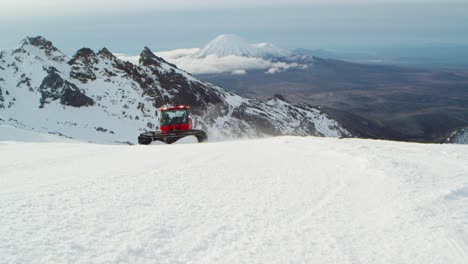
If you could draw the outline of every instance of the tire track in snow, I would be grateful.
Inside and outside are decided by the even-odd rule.
[[[106,150],[92,159],[80,158],[86,172],[93,172],[88,178],[76,179],[80,174],[71,170],[71,181],[49,182],[45,169],[32,174],[42,177],[44,185],[40,190],[17,185],[14,196],[0,195],[0,214],[6,216],[0,219],[0,254],[6,262],[14,263],[20,257],[28,262],[135,263],[397,263],[465,263],[467,244],[466,229],[468,225],[464,192],[467,171],[466,164],[455,165],[468,159],[462,148],[361,140],[339,140],[286,137],[242,142],[202,144],[188,146],[122,147],[101,146]],[[37,144],[15,146],[19,152],[44,153]],[[435,159],[433,149],[449,150],[441,161]],[[77,153],[86,153],[93,148],[84,143]],[[53,170],[66,169],[67,164],[55,163]]]
[[[409,211],[405,214],[408,220],[418,225],[409,230],[411,235],[407,238],[407,244],[413,243],[414,238],[420,233],[426,233],[428,237],[421,238],[426,246],[427,253],[417,252],[409,252],[413,257],[415,261],[422,261],[432,263],[467,263],[468,241],[460,237],[460,232],[451,231],[452,227],[461,226],[454,219],[453,212],[460,214],[462,207],[458,208],[448,205],[444,189],[449,186],[443,186],[449,183],[453,185],[454,181],[447,181],[448,178],[459,179],[463,182],[465,177],[460,176],[452,176],[450,171],[457,175],[457,171],[467,171],[466,164],[458,153],[451,155],[444,151],[440,151],[447,156],[453,156],[440,163],[427,163],[437,154],[433,152],[439,148],[450,148],[450,146],[415,144],[412,152],[404,151],[403,144],[394,142],[393,155],[388,155],[389,151],[376,152],[377,149],[386,150],[380,146],[371,148],[369,153],[372,161],[399,181],[399,199],[408,206]],[[430,251],[448,248],[436,256],[431,256]],[[439,172],[444,172],[443,176]],[[464,208],[468,206],[466,202]],[[389,142],[385,144],[393,144]]]

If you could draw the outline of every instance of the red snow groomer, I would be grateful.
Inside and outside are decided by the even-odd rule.
[[[190,115],[190,106],[181,105],[176,107],[166,107],[160,108],[161,117],[160,118],[160,131],[148,132],[140,134],[138,138],[138,143],[140,144],[147,145],[154,141],[160,141],[169,144],[173,143],[178,140],[184,137],[189,136],[195,136],[199,142],[207,141],[207,135],[203,130],[193,129],[193,121]]]

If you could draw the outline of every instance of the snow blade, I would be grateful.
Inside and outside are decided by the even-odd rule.
[[[171,144],[184,137],[191,136],[195,136],[199,142],[203,142],[207,140],[207,134],[202,130],[197,130],[191,129],[193,130],[186,130],[166,132],[163,133],[158,131],[156,132],[149,132],[140,134],[138,138],[138,143],[144,145],[148,145],[155,141],[160,141],[169,144]]]

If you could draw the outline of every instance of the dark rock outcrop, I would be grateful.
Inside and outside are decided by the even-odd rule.
[[[270,135],[280,135],[281,133],[275,126],[272,121],[265,113],[259,112],[261,114],[255,114],[248,110],[252,107],[246,104],[244,102],[240,107],[236,108],[233,112],[232,116],[246,122],[250,125],[257,128],[259,132]]]
[[[78,50],[73,57],[68,63],[70,65],[72,65],[78,63],[82,63],[86,65],[92,65],[98,62],[96,55],[92,49],[88,48],[82,48]]]
[[[76,85],[68,81],[62,79],[58,73],[57,69],[52,67],[48,69],[47,68],[48,74],[43,80],[39,88],[39,91],[41,95],[40,102],[40,107],[43,108],[45,104],[49,103],[55,100],[60,100],[60,103],[64,105],[76,107],[90,106],[94,105],[94,101],[83,93]]]
[[[4,108],[4,98],[2,89],[0,86],[0,108]]]
[[[152,66],[161,67],[162,63],[167,64],[172,67],[177,69],[177,66],[164,60],[164,59],[155,55],[148,47],[144,47],[144,50],[141,52],[139,60],[139,64],[145,66]]]
[[[96,77],[93,66],[100,61],[99,60],[93,50],[86,48],[79,49],[73,58],[67,63],[72,66],[70,73],[70,78],[78,80],[83,83],[87,83],[90,80],[95,80]]]
[[[104,47],[103,49],[102,47],[102,49],[98,51],[97,55],[103,56],[104,57],[110,60],[114,60],[117,59],[108,49]]]
[[[146,74],[142,73],[137,69],[132,72],[133,79],[138,82],[149,96],[157,96],[162,99],[157,103],[164,104],[171,104],[176,105],[185,104],[192,105],[195,114],[200,114],[206,110],[208,104],[221,104],[222,102],[221,94],[214,89],[208,88],[200,82],[190,81],[183,73],[178,70],[176,66],[153,54],[149,48],[145,47],[141,54],[139,59],[140,65],[146,66],[150,72]],[[164,96],[159,89],[158,85],[168,94],[172,94],[172,97]],[[162,66],[163,64],[170,66],[171,70],[165,70]]]
[[[44,51],[47,56],[51,57],[54,61],[58,61],[61,62],[65,60],[66,56],[55,47],[52,42],[46,39],[41,36],[38,36],[34,37],[28,37],[22,41],[22,46],[18,49],[14,51],[17,52],[24,52],[24,47],[27,45],[31,45],[36,47]]]
[[[88,97],[74,85],[68,82],[66,82],[61,95],[60,100],[61,104],[70,106],[75,107],[91,106],[94,105],[94,101],[90,98]]]
[[[279,94],[274,94],[273,97],[274,98],[278,99],[285,102],[288,102],[283,95]]]

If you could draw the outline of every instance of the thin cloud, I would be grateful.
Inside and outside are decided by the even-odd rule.
[[[243,75],[247,74],[247,71],[245,70],[235,70],[230,73],[233,75]]]
[[[305,67],[296,63],[276,62],[260,58],[236,56],[232,55],[223,57],[211,56],[200,58],[192,55],[196,53],[199,49],[184,49],[182,50],[177,50],[165,52],[159,52],[155,54],[160,56],[170,62],[175,64],[180,68],[188,72],[195,74],[222,73],[227,72],[237,74],[251,70],[277,68],[281,70],[285,70],[294,67]],[[185,54],[182,57],[181,54]],[[189,51],[192,52],[190,55]]]
[[[223,57],[210,56],[203,58],[199,58],[192,55],[198,51],[198,47],[191,49],[180,49],[172,51],[157,52],[155,54],[176,65],[181,69],[193,74],[227,73],[235,74],[247,74],[249,70],[267,70],[268,74],[272,74],[286,70],[290,68],[306,68],[306,65],[296,63],[276,62],[259,58],[253,58],[237,56],[232,55]],[[139,56],[133,56],[120,53],[114,53],[119,59],[137,64],[138,64]]]

